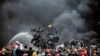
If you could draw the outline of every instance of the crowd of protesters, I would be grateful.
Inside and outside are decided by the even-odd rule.
[[[49,48],[43,49],[40,47],[37,48],[39,49],[33,49],[32,47],[28,47],[26,44],[22,50],[20,47],[20,45],[16,46],[11,49],[9,48],[5,48],[1,49],[0,54],[0,56],[100,56],[100,48],[96,49],[98,48],[93,48],[91,49],[85,46],[84,44],[82,45],[82,42],[80,46],[79,44],[78,46],[79,43],[80,44],[79,41],[78,43],[77,46],[76,44],[73,40],[71,43],[66,42],[65,41],[64,46],[60,46],[53,49]]]

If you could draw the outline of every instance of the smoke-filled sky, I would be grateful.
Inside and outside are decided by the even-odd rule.
[[[88,17],[86,16],[92,13],[92,9],[88,6],[93,2],[89,0],[6,0],[6,1],[1,7],[1,16],[0,14],[2,22],[1,23],[2,27],[0,28],[2,29],[1,34],[2,34],[1,37],[2,41],[6,44],[14,35],[19,33],[20,32],[30,32],[32,27],[37,26],[44,27],[44,29],[48,27],[47,26],[48,24],[52,24],[54,28],[56,28],[60,34],[61,40],[61,41],[65,39],[69,39],[67,40],[74,39],[80,39],[84,38],[85,39],[89,39],[87,38],[94,34],[99,34],[95,32],[96,31],[90,30],[88,28],[88,23],[86,23],[87,21],[86,17]]]

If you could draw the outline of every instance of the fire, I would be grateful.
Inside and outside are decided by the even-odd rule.
[[[50,24],[49,23],[48,28],[51,28],[53,26]]]

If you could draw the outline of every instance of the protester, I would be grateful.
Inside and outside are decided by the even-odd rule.
[[[16,50],[16,52],[17,56],[22,56],[22,51],[19,46]]]
[[[88,53],[87,54],[88,50],[89,49],[85,47],[87,46],[78,47],[78,41],[77,44],[74,40],[73,44],[72,42],[70,43],[65,43],[67,44],[66,48],[65,45],[63,48],[61,45],[58,47],[53,49],[51,48],[46,48],[44,49],[40,47],[38,47],[38,49],[33,50],[32,47],[28,47],[26,44],[23,49],[19,49],[21,48],[19,46],[21,45],[13,47],[13,49],[12,50],[7,50],[9,49],[8,47],[8,49],[4,48],[1,50],[0,51],[0,56],[89,56],[87,55]],[[89,50],[92,50],[92,53],[91,51],[92,55],[93,56],[100,56],[100,48],[94,48],[90,49]],[[73,47],[71,47],[71,45],[75,46]],[[10,51],[11,51],[11,55],[10,52]],[[34,47],[33,46],[33,48],[34,48]]]
[[[28,56],[28,50],[29,50],[26,44],[24,47],[23,54],[23,56]]]
[[[29,47],[28,56],[32,56],[32,55],[34,51],[32,49],[32,47]]]

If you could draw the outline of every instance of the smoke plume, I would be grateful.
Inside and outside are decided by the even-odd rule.
[[[3,21],[3,34],[4,38],[12,39],[11,38],[11,37],[18,33],[23,31],[26,32],[30,32],[31,28],[34,26],[42,26],[47,27],[48,24],[53,24],[54,28],[56,28],[60,33],[61,40],[67,39],[71,40],[69,39],[79,39],[84,38],[84,34],[82,34],[86,32],[86,30],[85,21],[83,17],[81,17],[81,14],[85,15],[89,13],[91,13],[91,11],[87,4],[91,1],[88,0],[11,0],[7,1],[7,2],[3,4],[1,12],[2,12],[2,16],[1,14]]]

